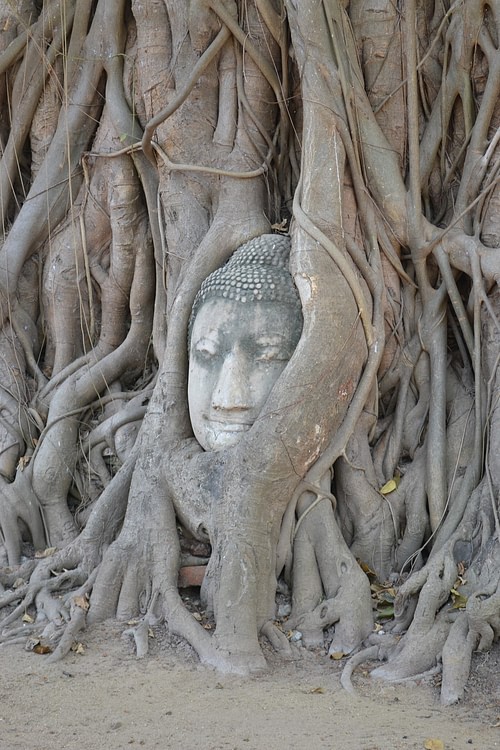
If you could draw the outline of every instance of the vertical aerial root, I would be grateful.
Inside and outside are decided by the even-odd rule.
[[[472,654],[478,639],[478,634],[470,631],[467,617],[465,613],[461,613],[453,624],[443,649],[442,657],[443,665],[443,672],[441,692],[441,704],[450,705],[462,699],[464,695],[465,685],[469,676]]]

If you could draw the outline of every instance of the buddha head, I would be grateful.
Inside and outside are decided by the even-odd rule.
[[[205,450],[216,451],[235,446],[256,421],[276,381],[291,357],[301,335],[303,321],[300,300],[288,268],[290,237],[278,235],[261,235],[238,248],[225,265],[214,272],[204,281],[194,302],[189,327],[189,360],[188,393],[189,412],[195,437]]]

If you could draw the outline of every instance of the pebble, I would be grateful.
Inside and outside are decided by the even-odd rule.
[[[277,613],[279,619],[281,619],[285,618],[289,616],[291,612],[291,605],[287,603],[279,605]]]

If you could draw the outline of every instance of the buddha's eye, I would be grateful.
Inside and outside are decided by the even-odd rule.
[[[194,352],[197,360],[201,362],[208,362],[212,360],[218,356],[219,352],[218,346],[215,342],[210,339],[203,338],[198,341],[194,346]]]
[[[283,362],[288,362],[289,357],[282,347],[276,346],[264,346],[257,349],[255,359],[258,362],[266,363]]]

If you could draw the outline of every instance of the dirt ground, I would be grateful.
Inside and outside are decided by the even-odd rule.
[[[83,653],[70,653],[63,662],[50,665],[46,656],[26,651],[20,644],[0,647],[0,750],[120,750],[128,748],[219,750],[301,749],[312,750],[421,750],[427,746],[435,750],[492,750],[500,747],[500,647],[498,643],[492,652],[475,656],[474,671],[464,703],[447,709],[439,706],[438,675],[421,682],[395,686],[376,682],[369,677],[369,663],[356,670],[352,680],[358,694],[350,696],[340,685],[342,662],[331,661],[324,653],[311,653],[297,646],[297,661],[284,664],[266,650],[271,669],[264,676],[248,678],[221,675],[201,666],[188,646],[159,627],[152,632],[149,656],[136,660],[131,639],[122,637],[123,627],[116,623],[105,623],[82,634]],[[439,739],[444,745],[428,743]]]

